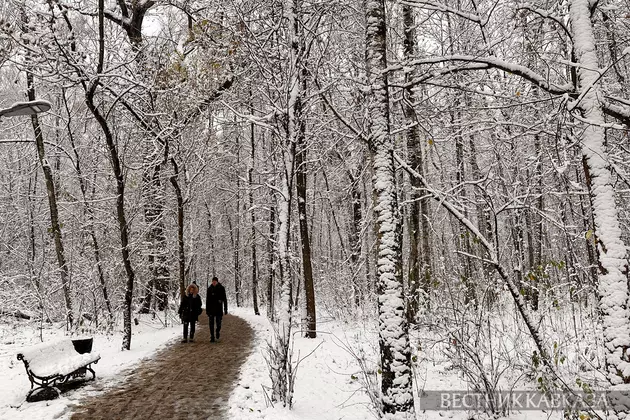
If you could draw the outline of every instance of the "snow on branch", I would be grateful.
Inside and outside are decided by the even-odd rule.
[[[550,93],[559,95],[575,93],[572,83],[560,85],[551,82],[546,78],[525,66],[509,62],[493,56],[489,57],[483,57],[467,55],[452,55],[448,56],[429,57],[415,60],[386,68],[384,72],[402,71],[406,73],[411,72],[414,67],[425,64],[435,64],[455,62],[480,63],[520,76]]]
[[[489,255],[489,259],[479,258],[483,261],[492,265],[504,281],[511,295],[518,310],[522,317],[539,352],[542,361],[552,375],[567,390],[571,389],[558,375],[547,352],[537,326],[522,296],[518,287],[499,262],[499,258],[498,253],[490,242],[481,233],[473,223],[447,200],[440,192],[430,187],[424,177],[412,168],[400,157],[394,152],[394,158],[409,175],[419,180],[423,186],[432,197],[461,223],[477,238],[487,251]]]
[[[427,0],[403,0],[400,4],[406,5],[423,8],[423,9],[443,12],[453,14],[468,20],[481,24],[482,20],[480,16],[476,14],[465,12],[458,9],[453,8],[445,4],[440,3]]]
[[[611,102],[602,101],[601,105],[603,112],[607,115],[617,119],[628,127],[630,127],[630,108],[609,103]]]
[[[390,86],[408,88],[421,84],[431,79],[446,75],[450,75],[461,72],[479,70],[486,70],[491,68],[490,64],[482,63],[470,63],[470,64],[451,66],[428,72],[416,78],[412,79],[401,85],[391,83]]]
[[[424,177],[408,165],[401,157],[394,153],[394,157],[401,167],[412,176],[421,182],[423,186],[431,196],[435,199],[474,235],[486,249],[490,257],[490,262],[497,267],[498,263],[498,255],[494,247],[487,238],[485,238],[474,224],[461,212],[452,204],[438,191],[430,187],[428,183]]]
[[[568,37],[572,40],[572,37],[570,31],[561,19],[550,12],[544,9],[539,8],[534,5],[530,3],[524,3],[517,6],[517,10],[527,10],[536,14],[537,14],[543,18],[551,20],[560,26]]]

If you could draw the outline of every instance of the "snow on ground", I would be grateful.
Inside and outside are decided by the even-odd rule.
[[[346,323],[320,314],[317,339],[307,339],[299,332],[294,333],[294,361],[300,360],[297,370],[293,410],[277,405],[272,407],[269,401],[271,384],[265,357],[266,341],[271,337],[272,329],[265,315],[255,316],[251,308],[233,308],[232,313],[247,320],[256,332],[255,344],[242,370],[235,389],[229,401],[229,420],[367,420],[376,418],[367,392],[368,386],[360,364],[373,373],[377,367],[377,331],[375,322],[359,323]],[[12,324],[0,324],[0,420],[66,419],[72,411],[71,406],[87,395],[98,393],[124,379],[124,371],[150,357],[171,340],[180,336],[182,327],[177,323],[170,328],[162,328],[160,322],[152,322],[148,318],[140,318],[140,326],[134,326],[131,352],[120,351],[121,332],[112,336],[96,335],[93,350],[99,352],[102,358],[95,367],[97,381],[63,394],[57,400],[26,404],[25,398],[30,386],[23,364],[15,358],[20,349],[40,342],[37,324],[26,321],[11,320]],[[468,390],[465,380],[444,355],[439,352],[429,357],[422,353],[416,355],[415,380],[416,393],[422,390]],[[456,420],[485,419],[484,415],[463,411],[426,411],[417,413],[417,419],[427,420],[450,419]],[[524,411],[510,415],[509,420],[560,419],[561,412]],[[42,330],[45,343],[63,338],[63,328]],[[230,328],[227,321],[224,328]],[[418,336],[416,342],[423,341]]]
[[[229,420],[368,420],[377,418],[372,408],[359,363],[361,359],[368,370],[376,368],[377,352],[376,324],[349,324],[318,317],[318,339],[308,339],[295,332],[294,353],[294,359],[301,360],[298,366],[293,409],[289,410],[279,405],[273,406],[269,403],[271,383],[265,358],[266,341],[272,335],[272,327],[265,315],[255,316],[250,308],[236,308],[231,312],[246,319],[256,331],[256,344],[242,370],[236,387],[229,402],[230,407]],[[459,373],[450,368],[449,360],[427,360],[419,353],[416,368],[416,391],[427,390],[465,390],[470,389]],[[424,420],[451,419],[455,420],[482,419],[488,418],[482,414],[466,411],[430,411],[417,412],[416,418]],[[507,418],[514,420],[562,419],[562,412],[525,411],[512,414]]]
[[[266,403],[271,395],[269,373],[265,357],[266,340],[272,335],[271,325],[265,315],[255,316],[250,308],[237,308],[231,312],[246,319],[256,331],[256,345],[241,372],[238,384],[229,401],[230,409],[229,418],[243,420],[258,419],[281,420],[314,420],[329,419],[362,420],[374,418],[370,410],[369,398],[361,389],[358,364],[345,348],[350,342],[354,347],[357,339],[365,338],[358,329],[344,330],[342,323],[320,321],[317,339],[303,338],[301,333],[295,333],[293,353],[296,360],[302,359],[298,366],[293,409],[289,410],[279,405],[272,407]]]
[[[28,321],[10,320],[11,324],[0,324],[0,420],[22,420],[63,419],[69,417],[70,411],[68,407],[87,395],[94,393],[123,379],[125,375],[120,375],[121,371],[132,367],[146,358],[150,358],[154,353],[175,337],[179,338],[182,329],[179,324],[164,329],[159,321],[153,321],[147,316],[139,316],[140,325],[134,326],[130,351],[121,351],[122,334],[119,330],[113,335],[94,335],[93,352],[99,352],[102,358],[94,367],[97,380],[76,389],[64,393],[56,400],[28,403],[24,400],[31,387],[22,361],[17,361],[16,354],[22,349],[40,343],[38,324]],[[42,332],[45,343],[65,339],[62,326],[56,329],[47,326]]]

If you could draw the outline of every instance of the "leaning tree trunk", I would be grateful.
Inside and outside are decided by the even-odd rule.
[[[128,224],[126,218],[124,206],[125,183],[119,156],[114,138],[106,119],[95,104],[95,96],[99,81],[98,76],[89,83],[89,87],[84,80],[86,105],[97,121],[103,132],[110,155],[111,164],[116,182],[116,189],[117,193],[116,202],[117,217],[121,241],[121,250],[123,262],[127,278],[124,300],[123,318],[124,326],[124,332],[122,346],[122,350],[129,350],[131,345],[131,315],[135,274],[132,268],[130,258]],[[99,0],[98,8],[99,36],[98,40],[99,46],[97,69],[97,74],[102,74],[105,50],[104,35],[104,0]]]
[[[56,191],[52,171],[45,153],[43,136],[37,113],[31,116],[31,121],[34,132],[39,159],[45,178],[49,205],[51,226],[51,234],[54,241],[57,260],[59,268],[66,309],[66,320],[71,330],[73,323],[72,303],[70,291],[70,276],[65,256],[61,227],[59,220]],[[35,91],[33,75],[30,71],[27,71],[27,92],[29,101],[35,101]]]
[[[375,219],[377,235],[377,265],[378,273],[377,286],[379,321],[379,341],[382,376],[382,417],[386,419],[415,419],[411,363],[411,353],[403,292],[402,265],[402,236],[398,202],[396,192],[395,164],[393,153],[394,143],[389,131],[389,104],[387,78],[385,71],[387,66],[386,51],[386,29],[384,0],[366,0],[364,4],[366,17],[366,62],[367,76],[371,94],[368,103],[369,120],[368,143],[372,157],[374,174],[373,179],[373,189],[375,196]]]
[[[569,14],[576,58],[578,63],[577,70],[578,87],[582,93],[575,104],[583,119],[587,120],[582,137],[582,153],[584,157],[592,208],[599,261],[598,291],[600,296],[600,310],[603,324],[604,342],[606,349],[606,368],[608,381],[614,385],[630,383],[630,329],[628,305],[628,257],[627,248],[623,241],[610,166],[607,160],[607,153],[605,143],[604,115],[599,100],[604,96],[598,83],[601,73],[598,66],[593,26],[591,20],[591,0],[571,0]],[[621,410],[627,413],[627,408]]]

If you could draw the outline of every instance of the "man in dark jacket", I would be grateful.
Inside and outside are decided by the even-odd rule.
[[[212,280],[212,282],[207,291],[206,312],[209,318],[210,331],[211,335],[211,342],[215,342],[215,319],[216,321],[216,339],[220,339],[220,333],[223,314],[227,315],[228,311],[227,301],[225,289],[222,284],[218,283],[218,279],[215,275]]]
[[[201,298],[198,294],[199,289],[195,283],[189,285],[186,291],[186,296],[183,297],[178,312],[184,325],[183,332],[184,337],[182,343],[188,342],[188,330],[190,324],[190,342],[194,342],[195,327],[198,317],[202,312],[202,302]]]

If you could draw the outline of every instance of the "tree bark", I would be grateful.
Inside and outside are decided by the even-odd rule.
[[[385,70],[387,66],[385,6],[384,0],[365,0],[364,5],[366,21],[366,67],[368,81],[371,93],[367,103],[369,115],[368,142],[373,161],[373,189],[375,197],[374,213],[376,221],[378,258],[377,263],[378,274],[377,287],[379,322],[379,342],[382,376],[381,390],[382,414],[385,419],[415,419],[411,363],[411,353],[403,292],[402,275],[402,235],[398,203],[396,192],[395,163],[393,153],[393,140],[389,132],[389,101],[387,76]]]
[[[614,385],[630,383],[630,329],[628,305],[628,257],[627,248],[622,239],[611,170],[606,158],[605,131],[602,125],[606,122],[599,99],[603,97],[603,93],[598,83],[600,76],[597,59],[593,25],[591,21],[591,2],[587,0],[570,0],[569,15],[574,45],[575,56],[579,65],[577,72],[578,87],[583,92],[573,105],[578,109],[582,117],[589,122],[585,126],[582,137],[582,153],[585,159],[595,230],[599,260],[599,272],[598,287],[606,353],[606,368],[608,381]]]
[[[306,156],[307,152],[305,148],[303,127],[301,127],[297,146],[298,150],[296,154],[296,186],[298,202],[297,206],[298,210],[301,244],[301,249],[303,268],[304,284],[306,300],[307,329],[306,336],[309,338],[316,338],[316,325],[315,296],[311,257],[311,249],[307,218],[308,218],[306,201],[307,199],[307,185]]]

